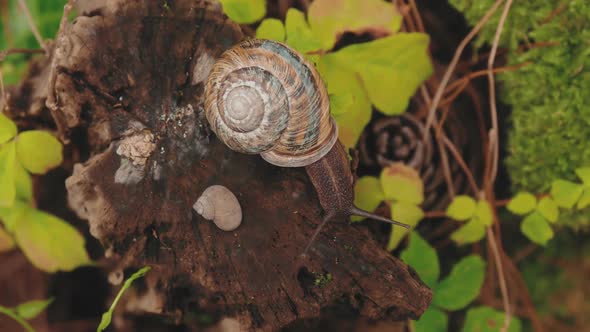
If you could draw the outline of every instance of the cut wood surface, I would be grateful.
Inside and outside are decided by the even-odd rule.
[[[318,317],[323,309],[342,308],[365,318],[396,320],[417,319],[430,304],[432,293],[411,268],[381,248],[370,236],[362,223],[351,225],[345,220],[331,223],[322,232],[305,259],[301,255],[323,214],[313,187],[303,168],[281,168],[268,164],[258,156],[239,154],[226,148],[209,129],[203,111],[203,84],[216,57],[243,38],[239,27],[222,14],[219,5],[204,1],[107,1],[104,7],[84,13],[69,24],[56,39],[54,85],[49,93],[58,105],[52,112],[60,137],[83,152],[66,183],[70,207],[82,218],[88,220],[91,234],[105,246],[108,258],[115,262],[113,273],[151,265],[153,269],[118,309],[145,313],[188,325],[199,325],[195,313],[236,318],[243,329],[278,330],[303,319]],[[225,233],[195,213],[192,206],[204,189],[213,184],[224,185],[236,195],[243,209],[243,223],[236,231]]]

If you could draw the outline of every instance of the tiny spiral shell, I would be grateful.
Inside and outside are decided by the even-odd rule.
[[[213,66],[205,87],[205,111],[209,124],[219,139],[225,143],[230,149],[247,154],[259,154],[269,163],[284,167],[300,167],[308,165],[318,160],[328,153],[337,140],[338,134],[336,125],[330,114],[329,98],[324,84],[315,68],[295,51],[281,43],[267,40],[251,39],[242,42],[223,53]]]
[[[225,231],[231,231],[236,229],[241,224],[242,218],[242,212],[241,207],[235,195],[226,187],[219,185],[214,185],[207,188],[198,199],[193,206],[193,209],[204,218],[213,221],[217,227]]]

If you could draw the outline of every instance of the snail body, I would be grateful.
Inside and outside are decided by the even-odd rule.
[[[225,231],[233,231],[241,224],[242,218],[242,214],[241,207],[235,195],[230,190],[223,186],[219,185],[214,185],[207,188],[198,199],[193,206],[193,209],[204,218],[213,221],[217,227]]]
[[[363,211],[354,206],[354,178],[344,146],[338,140],[338,129],[330,113],[329,99],[326,88],[316,69],[296,51],[281,43],[267,40],[251,39],[237,44],[222,54],[211,70],[205,88],[205,113],[211,128],[222,142],[232,150],[249,154],[258,154],[269,163],[282,167],[304,167],[313,184],[324,212],[323,221],[316,229],[305,251],[307,251],[324,225],[330,220],[357,215],[407,227],[407,225]]]

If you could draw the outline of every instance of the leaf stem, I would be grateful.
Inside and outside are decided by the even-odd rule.
[[[19,323],[27,332],[35,332],[34,328],[25,320],[14,312],[14,311],[9,308],[4,307],[0,305],[0,313],[2,313],[8,316]]]

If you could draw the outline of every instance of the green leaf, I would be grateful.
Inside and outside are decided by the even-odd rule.
[[[583,209],[590,205],[590,189],[588,188],[586,188],[578,201],[577,206],[578,209]]]
[[[583,186],[569,181],[558,179],[553,182],[551,189],[551,194],[553,198],[559,207],[571,209],[578,200],[581,195],[583,190]]]
[[[413,228],[417,225],[419,221],[423,219],[424,215],[422,209],[413,203],[400,202],[396,202],[391,205],[391,215],[392,219],[405,224]],[[408,232],[408,229],[393,225],[391,230],[390,237],[387,247],[387,250],[394,250],[405,236]]]
[[[26,332],[35,332],[34,328],[26,321],[21,317],[15,313],[13,309],[5,307],[0,305],[0,313],[4,314],[8,316],[12,319],[19,323]]]
[[[485,263],[480,256],[475,255],[471,255],[464,258],[452,267],[451,273],[434,288],[433,304],[441,308],[448,310],[456,310],[463,309],[477,297],[483,283],[485,272]]]
[[[582,181],[586,187],[590,187],[590,167],[582,167],[584,168],[579,168],[575,170],[575,171],[578,176]]]
[[[100,322],[97,328],[97,332],[101,332],[109,326],[111,321],[113,312],[115,307],[119,301],[124,292],[131,286],[132,282],[139,278],[143,277],[151,268],[150,266],[146,266],[135,272],[131,277],[130,277],[125,281],[122,287],[119,291],[116,297],[110,307],[108,311],[103,314]]]
[[[62,152],[63,148],[61,143],[52,135],[45,131],[33,130],[20,133],[17,139],[16,147],[18,159],[24,168],[34,174],[43,174],[51,169],[60,165],[62,161]]]
[[[477,307],[471,308],[467,311],[464,324],[461,332],[494,332],[501,331],[504,321],[505,314],[489,307],[481,306],[483,307]],[[520,321],[517,317],[512,316],[510,320],[510,325],[507,332],[520,332],[522,328],[522,325]]]
[[[13,141],[0,145],[0,207],[7,207],[13,205],[16,196],[15,175],[16,152],[14,140]]]
[[[428,244],[428,242],[421,238],[417,232],[412,232],[410,235],[409,244],[407,248],[402,252],[400,256],[402,260],[413,268],[418,274],[423,282],[431,288],[433,288],[438,280],[440,273],[438,256],[436,250]]]
[[[10,119],[1,113],[0,114],[0,144],[6,143],[8,141],[14,137],[17,133],[17,127],[15,123]]]
[[[305,19],[304,13],[294,8],[290,8],[287,12],[285,23],[286,37],[286,43],[301,53],[306,53],[312,51],[316,51],[321,49],[321,44],[315,35],[314,35]]]
[[[262,21],[256,31],[256,38],[273,40],[281,42],[285,42],[285,28],[283,24],[280,20],[274,18],[270,18]]]
[[[481,223],[485,226],[491,226],[493,222],[493,215],[491,206],[488,201],[484,200],[479,200],[477,203],[474,217]]]
[[[327,87],[331,103],[331,112],[339,128],[339,139],[345,147],[350,148],[356,146],[358,140],[366,125],[370,120],[372,112],[372,107],[361,81],[357,74],[348,67],[347,63],[334,54],[329,54],[321,57],[318,66],[319,71]]]
[[[538,205],[537,207],[537,211],[547,220],[552,223],[556,222],[559,216],[559,210],[557,205],[554,200],[549,197],[545,197],[540,200]]]
[[[372,212],[379,206],[382,201],[383,201],[384,197],[379,180],[375,177],[368,176],[359,178],[355,184],[355,188],[354,205],[364,210]],[[362,217],[354,216],[350,219],[353,221],[359,221],[365,219]]]
[[[473,218],[468,222],[460,228],[451,234],[451,239],[459,245],[471,244],[480,241],[485,235],[485,226],[477,218]]]
[[[529,215],[525,218],[521,224],[521,230],[524,235],[528,237],[531,241],[544,246],[554,235],[553,231],[546,219],[542,216],[540,212],[535,211]]]
[[[447,314],[431,306],[425,311],[418,321],[415,321],[413,332],[447,332],[448,320]]]
[[[2,221],[5,227],[9,233],[14,233],[15,226],[18,222],[23,216],[30,207],[26,204],[17,200],[15,200],[14,204],[10,207],[0,207],[0,221]]]
[[[16,197],[26,202],[30,202],[33,198],[33,189],[32,180],[30,175],[23,167],[18,160],[17,161],[15,157],[15,166],[14,177],[15,181]]]
[[[224,13],[231,19],[237,23],[242,24],[248,24],[256,22],[262,19],[266,14],[266,0],[220,0],[223,8]]]
[[[464,195],[459,195],[461,196],[456,196],[447,208],[446,214],[451,218],[460,221],[464,221],[470,219],[474,215],[476,207],[476,201],[472,197]]]
[[[4,228],[0,227],[0,253],[3,253],[12,250],[15,246],[16,245],[13,238],[12,237]]]
[[[54,272],[58,270],[70,271],[77,267],[91,263],[85,249],[85,241],[83,237],[76,229],[66,222],[56,217],[29,207],[21,216],[14,226],[14,234],[17,243],[30,262],[38,268],[47,272]]]
[[[528,192],[518,192],[510,201],[507,206],[507,209],[515,214],[520,215],[525,215],[529,213],[534,210],[537,204],[537,200],[535,196]]]
[[[15,312],[21,317],[27,319],[31,319],[35,317],[43,311],[53,302],[53,297],[45,300],[35,300],[19,304],[19,305],[14,308]]]
[[[355,44],[346,47],[332,54],[347,63],[350,70],[357,72],[361,77],[370,100],[382,113],[389,115],[394,115],[403,113],[407,107],[409,99],[424,80],[429,77],[432,72],[432,66],[427,51],[429,40],[427,34],[417,33],[399,33],[392,36],[365,43]]]
[[[412,168],[401,163],[393,163],[393,164],[383,169],[380,177],[382,186],[386,199],[388,199],[408,203],[419,204],[423,202],[424,198],[423,187],[423,183],[417,171]]]
[[[395,5],[381,0],[366,0],[362,1],[354,0],[314,0],[310,6],[308,12],[309,22],[313,31],[321,41],[322,49],[328,50],[332,48],[336,42],[337,38],[346,32],[352,32],[361,33],[365,31],[370,31],[382,36],[394,34],[400,28],[402,17],[397,11]]]

